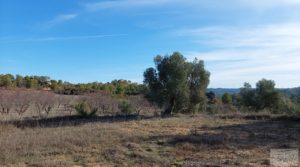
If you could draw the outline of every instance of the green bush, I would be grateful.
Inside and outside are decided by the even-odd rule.
[[[232,98],[230,94],[229,93],[225,93],[222,97],[222,100],[223,104],[231,104],[232,102]]]
[[[84,102],[81,102],[75,105],[74,107],[79,116],[88,117],[95,116],[98,110],[98,109],[93,107],[87,103],[83,101]]]
[[[119,110],[120,108],[121,113],[127,115],[132,114],[135,110],[131,104],[127,101],[123,100],[125,101],[121,101],[118,106]]]
[[[284,113],[289,114],[297,114],[297,113],[299,110],[299,106],[289,98],[284,96],[280,96],[279,103],[276,107],[273,112],[276,114]]]
[[[258,81],[256,85],[256,88],[252,88],[252,87],[249,83],[245,83],[243,88],[240,89],[240,93],[239,94],[240,98],[240,102],[239,103],[243,106],[244,106],[255,109],[258,112],[264,110],[268,110],[276,114],[276,113],[280,112],[279,108],[280,104],[281,96],[280,92],[275,88],[275,82],[272,80],[261,79],[263,80]]]

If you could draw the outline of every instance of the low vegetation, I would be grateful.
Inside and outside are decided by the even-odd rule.
[[[34,126],[27,126],[23,120],[23,126],[7,123],[0,123],[0,166],[59,166],[63,167],[68,166],[147,166],[167,166],[176,165],[188,166],[193,163],[199,166],[229,166],[238,167],[242,166],[263,167],[270,165],[269,154],[269,150],[273,148],[299,148],[300,143],[299,136],[300,125],[299,121],[288,118],[282,119],[276,116],[272,116],[268,118],[261,119],[244,115],[228,115],[225,117],[216,115],[212,116],[198,114],[193,116],[179,115],[175,117],[163,119],[159,118],[125,121],[125,119],[117,119],[108,121],[99,119],[95,120],[86,119],[66,120],[49,123],[44,121]]]
[[[76,111],[79,115],[80,116],[87,117],[91,117],[95,115],[96,115],[96,114],[98,110],[98,108],[95,108],[90,105],[86,102],[82,101],[84,102],[81,102],[75,105],[75,107],[74,107]]]

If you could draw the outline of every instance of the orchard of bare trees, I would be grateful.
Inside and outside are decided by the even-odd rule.
[[[0,89],[0,113],[3,117],[8,116],[20,119],[29,117],[42,118],[46,118],[54,116],[69,116],[73,115],[86,116],[85,114],[89,115],[88,113],[93,111],[93,115],[111,116],[118,115],[126,115],[131,114],[138,115],[143,112],[143,113],[147,113],[149,111],[153,111],[157,109],[156,107],[141,95],[130,96],[123,98],[119,98],[111,96],[110,94],[103,91],[101,92],[75,96],[73,95],[62,95],[56,94],[50,91],[44,91],[24,89]],[[130,110],[123,106],[124,102],[127,104]]]

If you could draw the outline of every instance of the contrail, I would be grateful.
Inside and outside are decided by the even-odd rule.
[[[35,38],[22,39],[8,40],[0,40],[1,43],[5,43],[22,42],[37,42],[52,41],[56,41],[71,40],[88,39],[95,39],[99,38],[114,37],[126,36],[129,34],[103,34],[101,35],[95,35],[83,36],[79,36],[61,37],[53,37]]]

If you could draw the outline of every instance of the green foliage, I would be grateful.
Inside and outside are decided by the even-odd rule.
[[[208,104],[213,104],[217,103],[216,94],[214,92],[210,91],[211,92],[206,93],[206,96],[208,100]]]
[[[175,163],[171,164],[171,166],[169,167],[182,167],[183,166],[183,162],[177,161]]]
[[[240,89],[239,97],[240,99],[238,100],[240,105],[245,106],[251,108],[253,107],[254,109],[256,106],[256,96],[255,89],[253,89],[251,85],[249,83],[245,83],[243,88]]]
[[[229,93],[225,93],[222,97],[222,100],[223,104],[231,104],[232,102],[232,98],[230,94]]]
[[[299,112],[300,108],[299,104],[295,102],[292,101],[292,99],[285,96],[281,95],[279,99],[279,102],[277,107],[275,111],[276,113],[283,112],[289,114],[297,114]]]
[[[189,86],[190,95],[189,99],[190,103],[190,110],[193,112],[202,111],[203,109],[202,107],[205,105],[206,101],[206,89],[209,83],[209,79],[210,73],[205,70],[203,61],[198,61],[196,58],[192,63],[188,63],[190,71],[189,72],[188,82]]]
[[[25,87],[24,78],[20,75],[16,75],[16,79],[15,80],[17,88],[18,87]]]
[[[267,108],[270,109],[274,109],[278,108],[280,99],[279,93],[275,88],[275,82],[271,80],[262,79],[256,84],[256,88],[257,102],[256,108],[259,110]]]
[[[10,74],[6,74],[4,75],[0,75],[0,87],[7,87],[5,88],[12,87],[24,88],[37,89],[50,89],[59,94],[72,95],[78,95],[97,92],[98,91],[104,91],[108,92],[112,95],[122,97],[128,95],[137,95],[145,93],[147,91],[147,87],[144,85],[125,80],[114,80],[110,83],[100,83],[96,82],[84,84],[74,84],[66,82],[59,80],[50,80],[50,78],[46,76],[26,76],[24,77],[20,75],[16,75],[16,77]]]
[[[0,87],[4,87],[8,88],[9,87],[13,87],[14,85],[14,76],[10,74],[6,74],[4,75],[0,75]]]
[[[93,107],[86,102],[84,101],[83,101],[79,103],[74,106],[75,109],[79,116],[86,117],[90,117],[95,116],[98,110],[97,108]]]
[[[291,102],[293,103],[296,109],[296,112],[295,110],[296,114],[299,114],[300,116],[300,92],[299,94],[293,95],[290,97]]]
[[[110,93],[111,95],[118,96],[122,97],[128,95],[137,95],[142,93],[146,91],[145,86],[125,80],[115,80],[110,83],[100,83],[96,82],[84,84],[76,84],[76,85],[69,83],[64,83],[61,88],[57,92],[61,94],[74,95],[76,95],[88,93],[93,93],[99,91],[104,91]]]
[[[118,106],[118,107],[120,110],[122,114],[128,115],[132,114],[135,110],[133,107],[128,101],[124,100],[120,102]]]
[[[205,94],[207,86],[209,82],[209,73],[204,69],[204,65],[203,61],[196,60],[192,62],[187,62],[185,58],[180,53],[176,52],[169,56],[156,56],[154,60],[157,69],[152,68],[148,68],[144,73],[144,82],[148,87],[150,91],[150,95],[154,101],[160,106],[165,108],[164,114],[168,115],[174,112],[186,112],[192,109],[192,112],[197,111],[202,108],[206,100]]]
[[[258,111],[266,109],[271,111],[274,113],[284,112],[288,113],[287,112],[291,113],[293,111],[297,110],[297,105],[295,105],[291,99],[281,95],[277,89],[275,89],[275,81],[263,79],[256,83],[256,88],[252,89],[251,85],[247,83],[245,83],[244,88],[241,88],[238,98],[239,103],[241,106],[245,106],[255,110]]]

